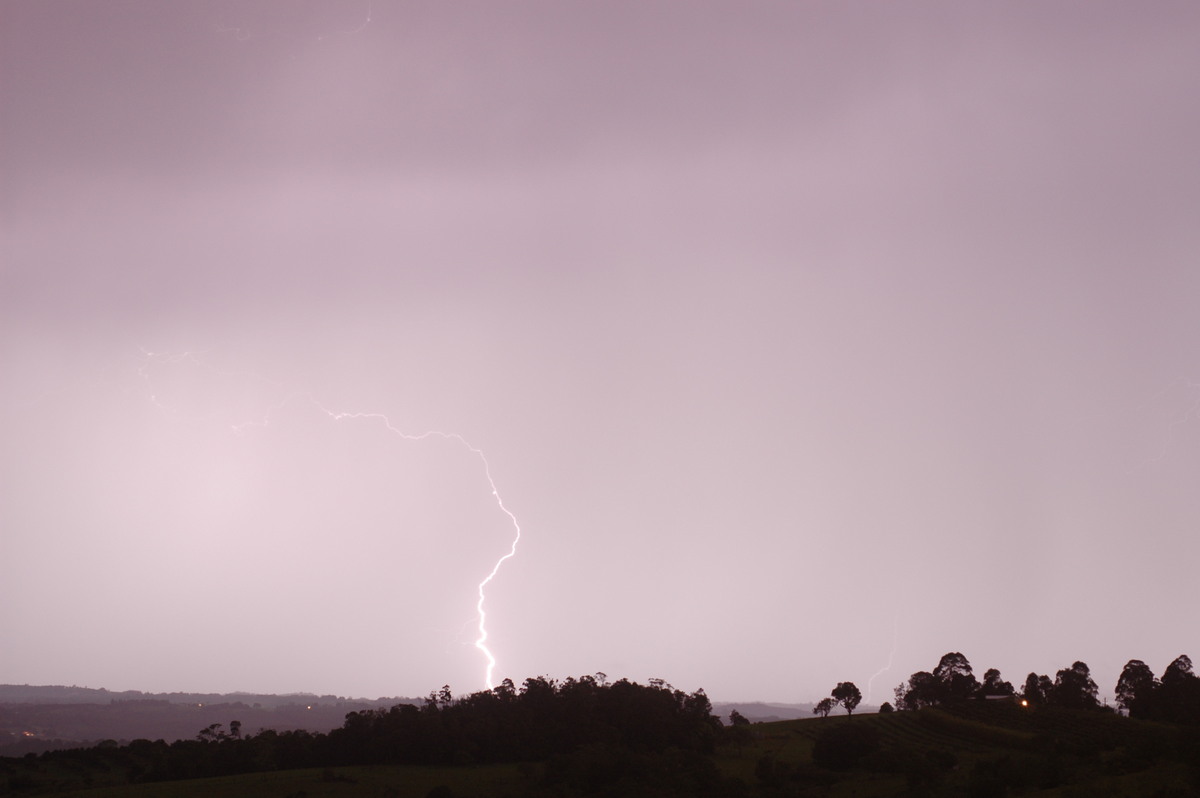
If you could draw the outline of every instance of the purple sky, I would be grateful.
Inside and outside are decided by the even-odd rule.
[[[477,583],[510,547],[514,528],[495,503],[480,458],[454,439],[405,440],[378,418],[333,418],[330,413],[381,413],[402,433],[453,432],[485,453],[497,488],[524,535],[487,590],[488,625],[499,678],[594,673],[667,681],[723,700],[811,700],[852,679],[877,703],[902,679],[954,649],[1016,681],[1085,660],[1106,692],[1134,656],[1159,672],[1180,652],[1200,656],[1195,567],[1200,557],[1200,7],[1193,3],[509,2],[126,2],[4,0],[0,9],[0,682],[74,684],[121,689],[423,695],[447,682],[459,694],[483,687],[485,660],[473,646]]]

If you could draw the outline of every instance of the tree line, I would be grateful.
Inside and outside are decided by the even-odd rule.
[[[982,683],[975,677],[970,661],[960,652],[951,652],[942,656],[934,670],[916,672],[894,689],[895,709],[913,710],[971,699],[1014,698],[1030,705],[1056,706],[1071,709],[1102,709],[1097,686],[1086,663],[1079,661],[1057,671],[1053,680],[1046,674],[1029,673],[1019,691],[994,668],[986,670]],[[1125,665],[1114,690],[1118,708],[1135,718],[1183,723],[1200,723],[1200,678],[1194,673],[1191,658],[1182,654],[1171,662],[1160,677],[1156,678],[1150,668],[1141,660],[1133,659]],[[838,700],[835,696],[826,707],[826,714]],[[880,711],[889,711],[893,708],[886,703]]]
[[[129,782],[180,780],[275,770],[385,764],[440,766],[509,762],[545,762],[544,783],[583,789],[619,784],[622,779],[669,778],[673,781],[663,789],[670,794],[707,794],[722,782],[711,757],[724,729],[702,689],[688,694],[658,679],[644,685],[624,679],[609,683],[603,674],[559,681],[545,677],[527,678],[519,688],[507,679],[494,689],[455,698],[447,686],[430,694],[420,705],[407,704],[348,713],[342,726],[327,733],[265,730],[249,735],[238,720],[204,727],[193,739],[173,742],[140,740],[121,746],[111,741],[92,748],[57,750],[19,760],[0,760],[0,774],[17,762],[36,767],[38,762],[65,762],[77,768],[124,773]]]
[[[603,673],[560,681],[543,677],[526,679],[519,687],[507,679],[495,688],[456,698],[446,686],[421,702],[350,712],[341,726],[327,733],[263,730],[250,734],[239,720],[206,726],[194,739],[173,742],[138,740],[123,746],[112,741],[87,749],[61,750],[19,759],[0,759],[0,792],[37,791],[36,772],[60,773],[66,770],[101,779],[124,778],[126,783],[190,779],[276,770],[394,764],[448,766],[511,762],[544,763],[529,769],[528,795],[586,794],[737,795],[737,780],[722,775],[712,754],[722,742],[741,747],[757,738],[744,717],[732,712],[730,727],[724,729],[702,689],[688,694],[656,679],[645,685],[623,679],[610,683]],[[1053,719],[1067,713],[1021,713],[1011,702],[1087,711],[1108,709],[1108,718],[1097,711],[1096,722],[1129,725],[1097,700],[1098,689],[1085,662],[1077,662],[1050,677],[1031,672],[1019,691],[993,667],[979,681],[965,655],[951,651],[930,671],[917,672],[895,689],[896,710],[959,705],[951,712],[982,712],[985,701],[1006,712]],[[1117,706],[1133,717],[1200,725],[1200,682],[1188,657],[1180,656],[1157,678],[1141,660],[1129,661],[1116,688]],[[881,772],[906,772],[908,754],[882,751],[877,727],[860,721],[830,724],[814,737],[813,765],[831,771],[844,770],[870,758]],[[826,778],[764,754],[754,770],[764,795],[789,778]],[[839,682],[816,711],[825,713],[838,704],[852,715],[863,697],[853,682]],[[947,771],[950,766],[928,760],[926,770]]]

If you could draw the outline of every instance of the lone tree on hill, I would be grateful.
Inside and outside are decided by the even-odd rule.
[[[852,715],[853,709],[857,707],[861,701],[862,697],[860,690],[851,682],[842,682],[837,685],[830,694],[835,702],[842,705],[846,710],[848,715]]]

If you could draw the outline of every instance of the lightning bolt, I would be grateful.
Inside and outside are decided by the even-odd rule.
[[[517,517],[505,504],[493,476],[490,464],[483,450],[473,445],[458,433],[432,430],[417,434],[407,433],[393,423],[386,414],[374,412],[349,412],[330,409],[309,394],[292,392],[266,410],[261,418],[229,425],[234,434],[241,434],[249,427],[267,427],[271,422],[272,416],[298,399],[303,399],[334,422],[357,420],[381,423],[385,430],[408,442],[418,442],[433,438],[438,438],[458,444],[479,459],[492,496],[499,510],[508,518],[513,530],[513,536],[508,549],[477,585],[476,618],[477,636],[473,644],[486,660],[484,684],[488,690],[494,689],[494,672],[497,661],[487,644],[489,634],[487,629],[486,594],[487,587],[496,577],[505,562],[515,556],[522,533]],[[179,416],[159,398],[151,371],[155,364],[177,365],[187,363],[227,378],[245,375],[279,388],[279,383],[262,377],[218,370],[206,363],[195,353],[190,351],[168,354],[152,352],[140,347],[142,357],[137,373],[146,386],[150,403],[170,420],[176,420]]]
[[[898,618],[894,617],[893,624],[893,641],[887,664],[872,675],[868,681],[867,686],[867,690],[866,703],[870,705],[872,696],[873,682],[880,676],[891,670],[898,645]]]
[[[386,415],[377,413],[331,411],[309,396],[310,401],[321,411],[335,421],[347,419],[367,419],[381,422],[386,430],[408,441],[417,442],[433,437],[454,441],[460,444],[479,459],[497,507],[507,516],[513,527],[514,534],[508,551],[499,558],[490,571],[477,586],[477,600],[476,607],[478,636],[473,644],[486,659],[485,682],[486,689],[491,690],[495,686],[493,678],[496,660],[486,643],[489,637],[486,625],[487,615],[485,610],[486,588],[494,579],[504,563],[515,555],[521,536],[521,528],[515,515],[505,505],[492,475],[490,464],[482,450],[474,446],[457,433],[448,433],[434,430],[415,435],[406,433],[394,425]]]

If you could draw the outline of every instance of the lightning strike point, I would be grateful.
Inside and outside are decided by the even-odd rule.
[[[514,536],[507,552],[498,559],[490,571],[478,585],[476,607],[478,635],[474,644],[486,660],[485,677],[485,689],[492,690],[495,685],[493,676],[496,663],[495,657],[486,644],[489,636],[486,626],[487,615],[485,610],[486,588],[494,579],[505,562],[514,556],[521,537],[521,529],[515,515],[505,506],[490,470],[490,464],[482,450],[474,446],[459,434],[432,430],[416,435],[405,433],[393,424],[385,414],[373,413],[332,411],[310,397],[312,404],[336,422],[346,419],[374,419],[380,421],[387,430],[408,441],[419,441],[433,437],[457,442],[478,458],[483,466],[484,474],[498,508],[507,516],[514,530]]]

